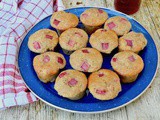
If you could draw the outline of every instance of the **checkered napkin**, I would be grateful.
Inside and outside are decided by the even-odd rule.
[[[26,87],[20,75],[17,65],[17,57],[20,44],[23,38],[33,25],[34,25],[39,21],[45,17],[51,14],[55,11],[62,9],[64,9],[64,7],[61,0],[0,0],[0,109],[3,109],[9,107],[18,105],[22,105],[36,101],[37,99]]]

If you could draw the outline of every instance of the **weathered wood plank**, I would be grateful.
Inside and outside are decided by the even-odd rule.
[[[76,7],[89,6],[97,6],[100,7],[98,6],[105,7],[106,7],[105,0],[66,0],[68,1],[64,0],[63,1],[63,2],[67,9],[68,8]]]
[[[147,0],[145,1],[144,1],[147,6],[148,10],[152,20],[157,32],[158,32],[160,38],[160,12],[159,14],[160,10],[160,1],[158,0]]]
[[[142,97],[126,107],[128,112],[129,120],[148,120],[152,119],[151,120],[160,118],[160,116],[158,113],[159,110],[158,109],[160,106],[159,102],[157,98],[159,98],[160,97],[159,93],[160,93],[159,87],[160,83],[158,79],[160,75],[159,72],[158,73],[152,85],[151,86],[143,96],[142,94]],[[159,13],[153,10],[152,9],[149,2],[144,0],[143,1],[140,11],[134,15],[132,15],[135,19],[139,21],[149,32],[150,33],[157,44],[158,50],[159,51],[160,44],[158,32],[157,27],[159,26],[154,26],[159,23],[158,21],[152,18],[153,17],[151,13],[152,12],[155,14]],[[155,9],[159,9],[156,5],[155,7],[154,5]],[[149,0],[151,1],[153,0]]]

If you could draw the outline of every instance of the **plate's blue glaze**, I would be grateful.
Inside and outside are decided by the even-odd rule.
[[[118,16],[117,15],[126,17],[131,23],[132,25],[132,30],[137,32],[141,32],[144,34],[148,41],[147,47],[139,54],[143,58],[145,66],[143,70],[140,74],[135,82],[128,84],[122,84],[122,90],[119,95],[115,99],[107,101],[102,101],[95,99],[90,93],[88,96],[86,95],[81,99],[77,101],[72,101],[59,96],[55,90],[53,89],[54,83],[49,83],[45,84],[41,82],[40,81],[36,75],[35,71],[34,71],[32,63],[33,59],[36,54],[32,52],[28,49],[27,44],[29,36],[35,32],[40,29],[47,28],[54,30],[50,25],[50,16],[47,17],[34,26],[28,33],[24,39],[21,45],[19,52],[18,62],[20,71],[23,78],[26,84],[29,88],[37,96],[47,103],[56,107],[75,112],[96,112],[109,111],[120,107],[123,106],[132,101],[143,93],[150,84],[151,83],[154,76],[155,75],[158,64],[158,55],[156,47],[154,42],[149,33],[140,24],[130,17],[124,14],[109,9],[101,8],[104,10],[109,14],[109,17],[116,16]],[[112,69],[110,63],[110,61],[112,57],[117,51],[118,50],[114,50],[111,55],[104,55],[103,54],[105,63],[104,61],[102,68]],[[82,8],[84,7],[80,8],[76,8],[65,10],[68,12],[70,12],[75,14],[79,17],[82,12],[87,9],[88,9],[88,7]],[[69,63],[69,56],[65,55],[62,51],[59,45],[56,51],[57,51],[63,54],[67,60],[67,64],[65,68],[66,69],[72,68],[71,67]],[[82,27],[82,26],[81,22],[78,27]]]

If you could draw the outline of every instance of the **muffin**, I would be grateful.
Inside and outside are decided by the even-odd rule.
[[[90,92],[96,99],[103,100],[107,100],[114,99],[118,94],[121,90],[120,78],[119,77],[116,73],[110,70],[104,69],[102,69],[98,71],[91,74],[88,79],[88,87]]]
[[[76,70],[82,71],[85,72],[93,72],[99,70],[101,68],[103,60],[102,56],[100,52],[93,48],[84,48],[77,50],[70,55],[70,60],[69,60],[72,67]]]
[[[87,79],[84,73],[80,72],[76,70],[73,70],[69,69],[71,70],[66,70],[61,72],[56,79],[54,89],[55,87],[55,89],[58,93],[59,95],[72,100],[77,100],[83,97],[87,86]]]
[[[32,52],[39,53],[43,53],[47,51],[48,50],[54,50],[54,49],[58,43],[58,36],[56,32],[49,29],[42,29],[37,31],[29,37],[28,43],[28,47]]]
[[[121,36],[129,32],[131,28],[132,27],[130,22],[125,18],[120,16],[116,16],[114,17],[109,18],[105,23],[104,28],[104,29],[111,30],[115,31],[118,36]]]
[[[86,47],[88,41],[88,37],[87,33],[83,30],[78,28],[71,28],[65,31],[61,34],[59,39],[59,43],[63,50],[65,54],[70,54],[74,51],[81,48]]]
[[[120,75],[122,82],[127,83],[129,83],[135,81],[138,76],[139,73],[143,70],[144,66],[144,64],[142,58],[138,55],[131,51],[122,51],[124,52],[120,52],[114,55],[111,61],[111,64],[114,70]]]
[[[79,20],[77,16],[71,13],[68,13],[64,11],[57,11],[59,12],[54,12],[52,15],[51,20],[50,18],[50,23],[52,27],[60,31],[60,33],[70,28],[75,27],[78,25]]]
[[[54,81],[60,69],[64,68],[66,64],[66,61],[63,55],[59,53],[53,52],[47,52],[42,54],[41,54],[34,57],[33,64],[34,69],[38,77],[42,82],[46,83],[50,81]]]
[[[93,8],[91,8],[86,10],[80,15],[80,19],[84,26],[87,33],[90,34],[97,30],[99,28],[104,24],[108,17],[108,14],[104,11],[101,9]]]
[[[129,50],[134,52],[137,53],[142,50],[144,49],[147,44],[147,40],[146,39],[142,33],[138,33],[131,31],[133,32],[128,32],[130,33],[126,34],[123,36],[119,38],[119,47],[118,45],[119,51],[122,51]]]
[[[114,48],[115,49],[118,45],[118,37],[114,31],[110,30],[106,31],[108,30],[103,29],[99,29],[94,33],[92,34],[89,41],[92,47],[103,53],[110,54]]]

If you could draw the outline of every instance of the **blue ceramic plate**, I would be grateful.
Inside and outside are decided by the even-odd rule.
[[[56,30],[50,26],[50,19],[51,15],[45,18],[35,25],[28,33],[25,37],[21,45],[19,52],[18,63],[20,71],[21,74],[24,80],[24,81],[30,90],[40,99],[46,103],[54,107],[64,110],[72,112],[85,113],[94,113],[111,111],[126,105],[130,103],[144,93],[151,83],[152,82],[157,70],[158,62],[158,53],[154,41],[150,35],[142,25],[132,18],[122,13],[118,12],[117,11],[105,8],[101,8],[109,14],[109,17],[117,16],[121,16],[125,17],[131,22],[132,26],[132,30],[136,32],[140,32],[144,34],[148,41],[147,47],[141,52],[140,51],[140,56],[143,58],[145,66],[143,70],[140,74],[135,82],[128,84],[122,84],[122,90],[116,98],[112,100],[105,101],[101,101],[94,98],[93,97],[90,93],[85,95],[82,99],[76,101],[72,101],[64,98],[58,95],[56,91],[54,89],[54,83],[49,83],[45,84],[41,82],[40,81],[37,76],[33,68],[33,64],[32,63],[33,59],[37,54],[34,53],[29,50],[27,45],[29,36],[31,35],[38,30],[45,28],[48,28],[52,30]],[[118,50],[114,50],[111,55],[103,55],[104,59],[104,61],[108,61],[108,63],[104,62],[102,68],[112,69],[111,64],[110,66],[110,61],[112,57],[117,51]],[[81,7],[79,8],[75,8],[64,10],[66,11],[75,14],[79,17],[82,12],[89,8],[90,7]],[[62,51],[62,49],[58,46],[57,52],[59,52],[63,54],[66,59],[67,63],[66,67],[63,69],[72,69],[69,62],[69,56],[64,54]],[[78,27],[82,28],[83,27],[82,23],[79,23]],[[89,43],[88,46],[90,47]]]

